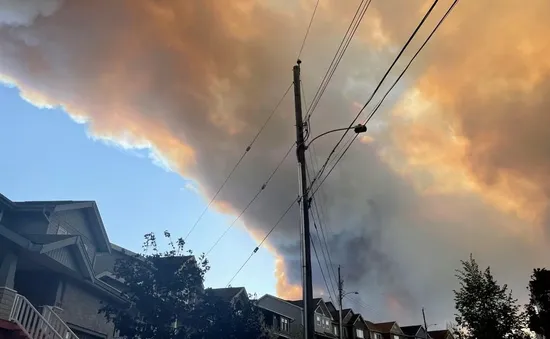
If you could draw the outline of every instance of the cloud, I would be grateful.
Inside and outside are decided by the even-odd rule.
[[[545,128],[548,117],[548,27],[544,22],[550,6],[545,0],[533,0],[528,7],[513,0],[461,2],[368,128],[370,134],[354,145],[319,193],[333,264],[342,264],[347,289],[360,291],[361,298],[374,307],[373,320],[419,321],[419,308],[424,305],[438,324],[453,316],[452,290],[456,285],[453,269],[471,252],[523,296],[531,267],[545,264],[548,253],[547,223],[548,207],[548,139]],[[305,0],[284,5],[270,1],[240,0],[222,3],[214,0],[146,0],[94,1],[74,0],[0,5],[0,73],[4,82],[18,86],[23,97],[39,107],[62,107],[77,121],[86,123],[92,136],[128,147],[147,148],[167,167],[200,184],[201,194],[211,198],[291,81],[291,71],[313,3]],[[311,122],[313,135],[348,124],[385,70],[426,9],[424,2],[374,1]],[[225,213],[241,211],[265,181],[294,140],[292,99],[290,95],[221,193],[216,207]],[[356,1],[323,2],[304,51],[302,72],[306,99],[310,99],[355,11]],[[289,157],[268,187],[242,218],[254,238],[263,238],[297,194],[295,160]],[[300,278],[298,211],[294,208],[268,240],[268,248],[277,255],[278,292],[295,294]],[[321,164],[339,136],[332,134],[316,141],[314,159]],[[316,289],[322,289],[325,283],[315,267]],[[449,1],[441,1],[433,15],[441,15]]]

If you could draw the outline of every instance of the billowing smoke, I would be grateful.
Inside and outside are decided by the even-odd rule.
[[[471,251],[523,297],[530,269],[548,262],[547,226],[550,160],[546,129],[550,67],[547,18],[550,6],[546,0],[532,0],[527,7],[513,0],[462,1],[372,123],[369,136],[353,146],[321,190],[318,199],[323,202],[326,232],[334,264],[343,264],[348,290],[359,290],[369,309],[364,313],[373,320],[419,321],[419,307],[424,304],[439,324],[453,316],[452,291],[455,286],[454,269]],[[93,136],[128,147],[148,148],[171,169],[197,181],[204,196],[212,196],[291,81],[291,70],[313,6],[312,1],[206,0],[87,0],[47,1],[0,1],[0,73],[4,81],[19,87],[24,98],[41,107],[61,106],[77,121],[87,123]],[[368,96],[396,53],[425,11],[426,1],[375,0],[311,121],[312,134],[347,125]],[[240,211],[250,200],[290,146],[294,138],[292,104],[290,95],[219,197],[218,207]],[[304,52],[303,77],[306,98],[310,99],[360,1],[322,1]],[[249,232],[261,239],[296,195],[296,169],[293,156],[280,170],[262,196],[244,217]],[[268,240],[269,249],[276,254],[280,293],[296,294],[300,276],[297,213],[295,209]],[[321,163],[338,137],[327,137],[316,142],[316,160]],[[434,15],[441,15],[449,1],[442,1]],[[322,291],[324,285],[316,272],[317,288]]]

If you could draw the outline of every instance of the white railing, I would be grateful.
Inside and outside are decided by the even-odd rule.
[[[78,337],[69,329],[65,323],[56,330],[52,325],[24,296],[17,294],[10,314],[10,321],[15,322],[28,337],[32,339],[78,339]],[[50,308],[51,314],[56,314]],[[57,319],[50,315],[50,319]],[[56,318],[60,320],[59,317]]]
[[[79,339],[76,335],[59,316],[54,310],[53,306],[42,306],[42,314],[47,321],[62,338],[67,339]]]

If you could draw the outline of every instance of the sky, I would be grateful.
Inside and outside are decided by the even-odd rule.
[[[155,1],[143,0],[27,0],[0,3],[0,82],[20,89],[3,89],[2,98],[13,108],[2,112],[2,144],[10,145],[23,134],[31,136],[8,151],[25,155],[21,169],[11,164],[4,193],[12,199],[58,198],[61,194],[97,200],[114,241],[133,249],[153,226],[182,236],[226,177],[291,83],[290,75],[317,0],[235,0],[227,3],[216,0]],[[431,322],[442,324],[454,317],[453,290],[457,285],[455,270],[472,253],[482,267],[490,266],[499,282],[507,283],[523,303],[531,269],[549,265],[550,196],[549,118],[550,67],[547,17],[550,6],[548,0],[532,0],[528,7],[514,0],[460,1],[369,123],[367,135],[353,144],[317,193],[324,229],[332,263],[321,260],[326,278],[314,267],[314,294],[327,296],[337,265],[342,266],[346,289],[358,291],[365,317],[377,321],[396,319],[403,323],[420,322],[423,305]],[[242,218],[242,227],[232,230],[213,254],[211,285],[222,286],[267,233],[269,237],[234,284],[243,284],[252,292],[270,291],[286,298],[300,298],[299,212],[295,205],[270,234],[270,230],[297,195],[297,172],[293,155],[283,158],[295,138],[292,95],[288,95],[262,132],[188,243],[197,253],[209,247],[206,243],[248,205],[276,167],[277,171]],[[348,125],[357,115],[362,122],[452,2],[440,0],[371,103],[368,98],[429,7],[431,1],[373,0],[309,122],[312,135]],[[306,104],[310,102],[360,2],[351,0],[321,0],[302,54],[302,82]],[[314,141],[316,146],[307,151],[312,173],[324,162],[341,135],[336,133]],[[48,178],[33,186],[21,173],[32,168],[29,178],[39,178],[48,160]],[[64,148],[32,157],[26,155],[51,142]],[[42,157],[41,167],[25,163]],[[75,168],[65,170],[70,157]],[[137,227],[131,238],[123,237]],[[185,190],[191,183],[197,191]]]
[[[96,200],[111,242],[141,254],[144,234],[155,231],[160,237],[165,230],[169,230],[174,238],[186,236],[208,203],[196,192],[194,182],[154,164],[145,152],[112,147],[89,136],[84,125],[75,123],[62,109],[50,110],[40,109],[21,99],[17,88],[0,87],[0,100],[3,108],[0,114],[0,144],[5,145],[3,155],[0,159],[2,194],[15,201],[32,200]],[[256,246],[254,240],[239,225],[226,235],[209,257],[212,268],[206,277],[206,287],[225,287],[241,265]],[[264,250],[258,252],[231,285],[236,286],[246,286],[248,293],[275,293],[274,261],[272,255]],[[208,250],[234,218],[209,209],[188,239],[188,248],[199,254]],[[246,278],[251,270],[263,276],[262,280]],[[231,260],[227,260],[226,253],[231,253]]]

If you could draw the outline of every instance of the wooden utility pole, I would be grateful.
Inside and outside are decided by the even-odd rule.
[[[314,339],[314,315],[313,302],[312,279],[310,230],[309,219],[309,206],[308,189],[305,154],[306,147],[304,137],[304,124],[302,114],[300,68],[301,61],[299,59],[293,69],[293,79],[294,85],[296,126],[297,146],[297,158],[299,166],[300,176],[299,185],[300,183],[300,195],[302,227],[303,239],[302,237],[303,261],[302,265],[303,281],[303,305],[304,327],[305,339]]]
[[[424,307],[422,307],[422,312],[424,324],[425,332],[425,339],[428,339],[428,325],[427,327],[425,312]]]
[[[343,282],[341,278],[341,268],[339,264],[338,269],[338,282],[339,302],[339,339],[343,339],[343,326],[342,322],[343,296]]]

